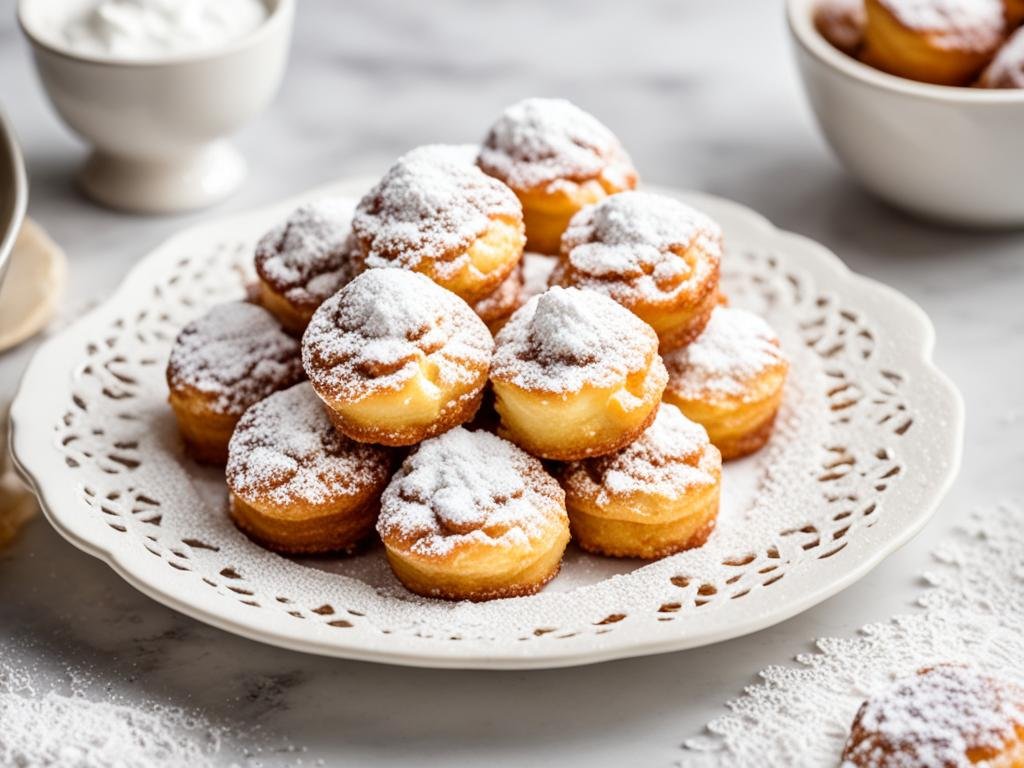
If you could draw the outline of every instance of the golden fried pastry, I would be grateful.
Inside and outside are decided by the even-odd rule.
[[[255,248],[255,266],[259,279],[259,302],[276,316],[286,329],[299,334],[303,331],[316,308],[355,276],[361,268],[361,253],[351,233],[351,207],[341,199],[325,198],[301,205],[285,221],[262,237]]]
[[[567,464],[561,476],[574,540],[585,550],[615,557],[657,558],[702,545],[713,530],[718,515],[721,473],[721,454],[710,442],[703,427],[685,418],[675,406],[663,402],[653,423],[632,443],[616,453]]]
[[[1004,0],[1004,13],[1006,20],[1008,29],[1015,28],[1024,22],[1024,0]]]
[[[630,159],[614,134],[592,116],[565,100],[532,98],[517,103],[506,109],[487,134],[477,161],[481,169],[511,187],[522,203],[526,226],[527,246],[530,250],[551,254],[558,254],[561,237],[572,216],[584,206],[595,203],[612,194],[634,188],[637,183],[637,175]]]
[[[670,380],[664,394],[665,400],[678,406],[685,416],[705,427],[713,444],[721,451],[723,459],[735,459],[758,450],[766,443],[771,434],[788,370],[788,362],[781,350],[777,336],[764,320],[746,310],[720,307],[715,309],[703,333],[692,344],[663,356]]]
[[[209,463],[225,463],[228,442],[238,420],[247,408],[277,390],[291,386],[303,378],[299,342],[283,330],[273,315],[261,307],[247,302],[232,302],[214,306],[208,313],[184,327],[172,347],[166,372],[170,403],[189,452],[196,460]]]
[[[487,378],[493,340],[486,327],[465,302],[419,273],[398,269],[371,269],[358,276],[316,310],[302,340],[303,364],[317,394],[324,401],[337,428],[355,440],[394,446],[412,445],[470,420],[477,410]]]
[[[509,188],[483,173],[470,162],[463,146],[431,145],[415,149],[400,158],[358,205],[352,224],[368,268],[398,267],[422,273],[469,302],[479,301],[497,288],[519,264],[525,241],[522,207]]]
[[[284,553],[312,553],[353,550],[372,530],[379,510],[379,498],[388,481],[391,458],[388,449],[352,441],[337,432],[308,382],[303,382],[265,398],[247,410],[239,422],[230,441],[226,477],[230,493],[230,515],[239,528],[264,547]]]
[[[982,673],[969,667],[947,664],[922,669],[915,675],[901,680],[879,695],[868,700],[858,710],[843,752],[843,768],[966,768],[973,765],[984,765],[993,768],[1024,768],[1024,690],[1012,683]]]
[[[866,21],[865,0],[821,0],[815,8],[814,23],[820,34],[836,48],[852,56],[856,56],[862,46]]]
[[[699,336],[718,301],[718,287],[722,246],[722,231],[710,218],[673,198],[642,192],[623,192],[582,210],[572,219],[562,239],[562,257],[551,278],[552,284],[582,288],[603,293],[633,312],[652,327],[658,335],[662,353],[682,346]]]
[[[494,291],[471,305],[473,310],[487,325],[493,336],[502,328],[512,314],[521,304],[521,295],[523,284],[523,274],[520,263]]]
[[[555,286],[518,309],[498,335],[490,373],[501,423],[500,433],[538,457],[566,461],[612,453],[635,439],[652,422],[668,376],[657,352],[658,338],[652,329],[633,314],[601,293]]]
[[[530,299],[545,292],[548,288],[550,278],[559,261],[557,256],[550,255],[527,251],[524,255],[521,264],[521,268],[523,279],[523,285],[520,300],[521,304],[525,304]]]
[[[867,21],[864,34],[863,62],[892,74],[924,82],[948,85],[967,85],[973,81],[1002,43],[1006,32],[1002,0],[865,0]]]
[[[538,460],[503,439],[484,431],[471,432],[460,427],[421,444],[406,460],[383,494],[377,529],[394,573],[407,588],[420,595],[450,599],[483,600],[534,594],[557,574],[569,536],[563,491]]]
[[[1024,28],[1020,28],[1013,33],[983,72],[978,81],[977,85],[984,88],[1001,89],[1024,88]]]

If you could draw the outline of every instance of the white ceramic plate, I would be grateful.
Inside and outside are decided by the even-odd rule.
[[[164,368],[170,344],[181,326],[213,303],[242,296],[254,239],[294,206],[297,200],[190,229],[167,242],[140,263],[111,300],[42,347],[30,365],[11,411],[14,457],[56,529],[82,549],[101,558],[138,589],[185,614],[252,639],[313,653],[409,665],[474,668],[554,667],[689,648],[756,631],[811,607],[860,578],[924,525],[958,470],[962,438],[962,403],[954,386],[931,364],[933,330],[924,312],[894,290],[849,272],[834,254],[805,238],[779,231],[758,215],[734,203],[695,193],[672,193],[705,210],[722,224],[728,244],[722,282],[733,303],[762,313],[775,326],[793,363],[775,436],[757,456],[726,465],[719,527],[705,547],[648,564],[591,557],[570,548],[562,573],[538,596],[476,604],[414,598],[396,583],[378,549],[355,558],[286,559],[260,549],[235,530],[225,515],[226,494],[221,471],[199,467],[185,458],[166,398]],[[368,182],[355,179],[321,190],[357,198]]]

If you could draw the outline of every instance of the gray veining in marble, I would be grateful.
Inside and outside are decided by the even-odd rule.
[[[680,746],[767,664],[787,662],[815,636],[850,633],[860,625],[908,608],[930,548],[967,507],[1022,494],[1024,401],[1019,383],[1024,357],[1024,235],[946,231],[905,218],[868,198],[843,175],[815,130],[792,64],[780,3],[761,0],[666,0],[662,2],[400,2],[301,0],[290,71],[275,105],[238,137],[251,162],[251,175],[242,192],[213,212],[167,218],[138,218],[98,209],[78,197],[68,180],[83,150],[58,123],[40,89],[8,3],[0,23],[0,99],[22,137],[32,185],[30,212],[66,247],[70,260],[69,315],[109,294],[134,259],[180,228],[208,216],[265,203],[338,176],[378,170],[395,154],[419,142],[476,140],[502,105],[526,95],[565,95],[598,115],[622,137],[646,180],[710,191],[748,204],[785,228],[804,233],[832,247],[852,268],[895,286],[919,302],[936,322],[938,362],[960,386],[968,404],[967,447],[962,475],[928,530],[855,586],[806,614],[754,636],[695,651],[561,671],[518,673],[422,671],[307,657],[242,640],[178,615],[135,592],[103,564],[74,549],[38,518],[14,547],[0,554],[0,647],[42,678],[57,677],[69,662],[89,669],[93,696],[112,692],[130,701],[146,697],[196,708],[213,721],[258,726],[262,764],[386,765],[399,763],[510,766],[546,762],[570,765],[666,765],[686,760]],[[0,400],[9,398],[33,347],[29,344],[0,356]]]

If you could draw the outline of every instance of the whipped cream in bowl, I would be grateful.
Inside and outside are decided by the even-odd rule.
[[[86,195],[110,207],[142,212],[171,212],[202,207],[222,200],[240,185],[245,175],[245,160],[226,139],[268,104],[281,82],[287,59],[296,0],[18,0],[18,20],[31,45],[42,84],[62,120],[91,146],[91,152],[76,179]]]
[[[154,59],[213,50],[242,38],[254,31],[268,18],[268,7],[262,0],[96,0],[64,21],[58,33],[72,51],[100,57],[143,59]]]

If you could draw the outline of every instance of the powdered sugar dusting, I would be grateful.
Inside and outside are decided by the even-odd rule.
[[[712,313],[707,325],[699,337],[689,345],[664,355],[664,361],[669,373],[669,389],[688,399],[695,399],[707,396],[737,396],[743,394],[749,382],[769,368],[786,360],[780,348],[778,338],[770,326],[760,317],[741,308],[717,307]]]
[[[170,353],[167,371],[168,384],[173,389],[192,388],[211,400],[214,408],[226,414],[240,415],[246,408],[275,391],[295,383],[303,377],[298,341],[283,331],[276,319],[261,307],[245,302],[229,302],[213,306],[205,315],[185,326],[179,335]]]
[[[516,267],[509,275],[494,291],[472,304],[473,311],[486,323],[490,324],[508,316],[519,306],[523,282],[522,270]]]
[[[351,232],[352,205],[348,200],[341,198],[322,198],[299,206],[286,220],[262,237],[256,246],[255,263],[257,272],[264,281],[294,304],[315,307],[354,277],[361,268],[361,255]]]
[[[644,192],[622,192],[583,209],[573,217],[562,239],[563,262],[559,277],[563,283],[602,292],[623,303],[670,301],[717,275],[721,251],[721,231],[717,224],[702,213],[673,198]],[[690,249],[700,252],[700,257],[687,259],[683,256]]]
[[[484,544],[496,546],[525,546],[543,537],[551,526],[565,520],[564,493],[538,460],[507,441],[485,431],[472,432],[459,427],[423,443],[405,462],[384,492],[378,530],[382,537],[410,542],[409,551],[424,556],[443,556],[465,544]]]
[[[710,445],[705,429],[685,417],[674,405],[662,403],[654,421],[636,441],[619,451],[609,455],[572,463],[566,466],[563,482],[570,494],[592,498],[600,505],[610,504],[614,499],[634,494],[650,495],[672,500],[680,498],[697,486],[713,484],[721,467],[721,458]]]
[[[979,80],[979,84],[988,88],[1024,88],[1024,27],[1017,29],[1000,49]]]
[[[831,43],[839,49],[853,55],[862,44],[866,22],[865,0],[823,0],[815,6],[814,20],[818,31]]]
[[[870,766],[874,768],[968,768],[975,762],[968,757],[968,750],[1000,750],[1007,742],[1016,741],[1014,726],[1024,726],[1024,690],[982,674],[972,668],[954,665],[940,665],[899,682],[882,694],[865,702],[858,712],[844,755],[843,767]]]
[[[499,218],[522,222],[522,206],[509,188],[485,174],[469,162],[465,146],[429,145],[412,150],[400,158],[382,179],[359,203],[351,226],[360,242],[367,267],[397,266],[414,270],[426,260],[432,260],[432,268],[441,279],[455,275],[467,261],[466,249],[490,228],[492,220]]]
[[[644,370],[650,365],[658,346],[658,340],[652,329],[627,310],[607,297],[594,292],[556,286],[532,299],[515,313],[498,335],[491,369],[492,377],[510,382],[524,389],[557,393],[578,391],[585,386],[606,387],[620,385],[629,374]]]
[[[360,275],[322,305],[315,313],[303,337],[302,350],[305,368],[315,386],[354,402],[376,393],[400,388],[420,370],[420,363],[426,356],[436,365],[438,386],[453,386],[470,381],[487,368],[494,342],[487,328],[464,301],[421,274],[398,269],[372,269]]]
[[[523,287],[521,297],[523,303],[547,290],[549,283],[549,279],[559,260],[556,256],[532,252],[525,252],[521,262],[521,267],[523,275]]]
[[[530,190],[548,187],[561,181],[581,182],[602,177],[619,189],[631,188],[635,184],[636,175],[629,157],[614,134],[595,118],[564,99],[529,98],[508,107],[491,128],[481,148],[478,163],[485,172],[501,179],[516,190]]]
[[[298,503],[320,505],[366,493],[368,489],[382,486],[388,475],[390,453],[384,448],[349,440],[334,429],[321,402],[308,382],[304,382],[271,395],[246,411],[231,437],[226,474],[229,487],[244,498],[260,497],[282,506]]]
[[[914,30],[935,33],[941,36],[934,44],[946,43],[951,47],[964,47],[976,50],[986,50],[997,46],[1004,31],[1005,21],[1003,4],[1000,0],[879,0],[881,4],[902,24]]]

